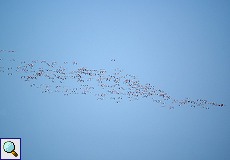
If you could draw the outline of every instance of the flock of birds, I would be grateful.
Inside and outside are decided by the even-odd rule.
[[[172,110],[174,107],[181,106],[200,107],[208,109],[212,106],[223,107],[225,104],[220,104],[203,99],[198,99],[194,100],[187,98],[180,100],[174,98],[161,89],[159,89],[154,86],[150,84],[141,84],[137,77],[133,75],[128,74],[124,74],[122,69],[116,68],[110,72],[104,69],[89,69],[85,67],[80,67],[77,61],[59,63],[55,61],[51,62],[44,60],[34,60],[30,62],[23,61],[19,62],[17,66],[10,65],[13,63],[18,62],[14,59],[6,60],[0,56],[0,77],[2,73],[11,76],[17,73],[22,80],[29,83],[31,87],[40,88],[42,91],[42,93],[61,93],[66,96],[76,94],[91,94],[97,97],[97,100],[111,99],[117,103],[119,103],[123,100],[131,100],[129,101],[137,100],[143,98],[148,98],[152,101],[159,104],[163,107],[167,107]],[[16,51],[10,50],[0,50],[0,53],[13,53]],[[6,62],[5,66],[1,66],[2,62]],[[111,59],[111,63],[115,62],[115,59]],[[7,64],[11,66],[6,66]]]

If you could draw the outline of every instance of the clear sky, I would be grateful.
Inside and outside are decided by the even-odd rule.
[[[5,59],[15,59],[19,61],[45,60],[59,62],[77,60],[80,66],[84,66],[91,69],[103,69],[110,70],[119,67],[126,73],[134,75],[144,84],[149,83],[162,89],[174,97],[181,99],[188,97],[195,99],[202,98],[212,101],[225,104],[224,108],[214,107],[209,109],[185,107],[177,107],[173,109],[164,108],[148,99],[140,99],[136,101],[123,101],[118,104],[110,100],[98,101],[94,95],[70,95],[42,93],[40,89],[30,87],[30,84],[21,79],[20,74],[8,75],[0,72],[0,138],[22,137],[22,160],[63,160],[68,159],[91,160],[183,160],[225,160],[230,159],[230,83],[230,44],[230,2],[226,0],[193,0],[189,1],[145,0],[88,1],[66,0],[47,1],[47,0],[32,1],[0,0],[0,49],[15,50],[15,54],[2,53],[1,57]],[[0,61],[0,66],[13,64]],[[112,63],[110,59],[117,59]]]

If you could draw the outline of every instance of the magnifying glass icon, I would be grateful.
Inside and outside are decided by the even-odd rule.
[[[16,158],[18,155],[15,151],[15,146],[13,142],[9,141],[8,141],[4,143],[3,146],[4,151],[8,153],[12,153]]]

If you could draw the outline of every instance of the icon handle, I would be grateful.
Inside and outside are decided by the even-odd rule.
[[[19,155],[14,151],[10,152],[16,157]]]

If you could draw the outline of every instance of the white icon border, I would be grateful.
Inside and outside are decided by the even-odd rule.
[[[0,150],[0,160],[21,160],[21,138],[0,138],[1,149]],[[15,150],[17,152],[18,156],[19,157],[15,157],[12,155],[4,152],[3,147],[4,142],[6,142],[7,141],[11,141],[15,143],[13,144],[17,144],[18,148],[17,146]],[[7,154],[7,158],[6,156]]]

